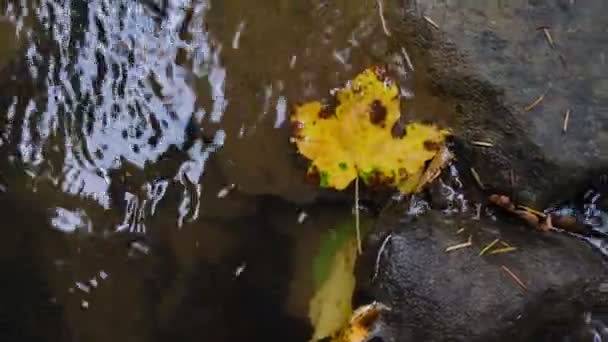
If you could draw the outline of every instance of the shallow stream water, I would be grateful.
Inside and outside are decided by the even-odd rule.
[[[308,303],[312,294],[311,264],[322,233],[351,215],[352,201],[322,193],[305,179],[305,167],[289,141],[289,112],[295,103],[321,98],[368,66],[382,60],[388,45],[381,27],[375,1],[326,1],[150,0],[0,0],[0,168],[2,174],[0,264],[6,277],[0,297],[0,325],[7,340],[90,341],[146,341],[175,339],[183,341],[287,340],[302,341],[309,339]],[[441,104],[422,91],[411,107],[427,106],[426,112],[441,112]],[[410,101],[415,84],[402,87]],[[385,11],[403,10],[391,2]]]

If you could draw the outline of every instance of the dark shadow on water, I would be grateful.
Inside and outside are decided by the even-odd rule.
[[[0,335],[2,341],[72,341],[69,330],[64,319],[62,307],[53,301],[53,293],[45,276],[47,264],[41,252],[45,239],[41,236],[49,233],[42,230],[45,225],[45,217],[31,208],[27,203],[21,203],[17,201],[8,194],[1,194],[0,199],[0,217],[3,217],[0,232],[2,238],[0,242],[0,266],[2,277],[0,288]]]

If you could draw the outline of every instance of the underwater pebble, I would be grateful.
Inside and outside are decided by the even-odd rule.
[[[135,250],[140,252],[144,254],[149,254],[150,248],[147,246],[141,243],[136,241],[131,244],[131,247]]]
[[[248,263],[244,262],[239,266],[237,267],[234,274],[235,278],[239,277],[245,269]]]
[[[86,293],[88,293],[90,292],[90,288],[86,285],[80,282],[76,282],[75,284],[78,289]]]
[[[297,221],[300,225],[301,224],[307,219],[308,215],[306,212],[302,211],[298,216]]]
[[[218,192],[217,197],[221,199],[226,197],[236,186],[234,183],[223,188]]]

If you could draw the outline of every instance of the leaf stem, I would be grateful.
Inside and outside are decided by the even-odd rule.
[[[359,177],[358,174],[355,180],[355,209],[356,229],[356,233],[357,243],[358,253],[362,255],[362,247],[360,229],[360,223],[359,202]]]

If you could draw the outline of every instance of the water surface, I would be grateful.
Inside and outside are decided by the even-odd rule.
[[[305,165],[289,142],[289,112],[295,103],[321,98],[365,68],[382,61],[389,45],[381,27],[375,1],[264,1],[117,0],[0,0],[0,112],[0,166],[3,184],[0,210],[4,219],[0,260],[7,276],[0,309],[0,322],[10,339],[58,341],[146,341],[176,339],[184,341],[307,340],[311,333],[307,317],[312,288],[311,263],[321,234],[351,214],[352,202],[322,193],[305,179]],[[392,4],[384,10],[401,11]]]

